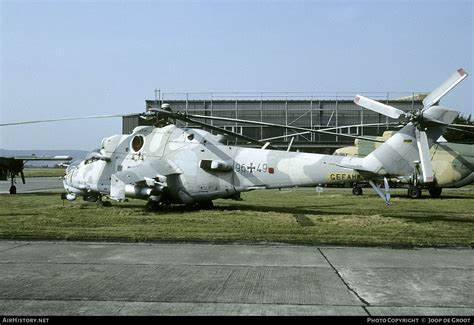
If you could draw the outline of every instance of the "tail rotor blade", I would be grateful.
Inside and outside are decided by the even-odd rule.
[[[405,112],[396,108],[379,102],[360,95],[357,95],[354,100],[355,103],[360,106],[376,112],[389,117],[396,119],[405,114]]]
[[[467,72],[461,68],[456,71],[444,82],[432,91],[423,101],[424,110],[437,103],[439,100],[455,87],[463,80],[468,76]]]
[[[424,183],[430,183],[434,181],[432,166],[429,151],[429,146],[427,138],[426,132],[416,129],[415,134],[416,132],[417,145],[419,153],[420,159],[423,175],[423,179]]]

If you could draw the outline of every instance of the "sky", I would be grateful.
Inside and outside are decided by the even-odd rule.
[[[460,67],[474,75],[474,2],[470,0],[422,1],[178,1],[0,1],[1,26],[0,35],[1,65],[0,96],[1,104],[0,123],[65,117],[142,112],[145,108],[145,100],[154,98],[156,88],[166,93],[179,92],[259,92],[263,91],[306,92],[429,92]],[[121,133],[121,118],[4,127],[0,128],[0,149],[61,149],[90,150],[99,147],[102,138]],[[467,115],[474,113],[472,74],[440,102]]]

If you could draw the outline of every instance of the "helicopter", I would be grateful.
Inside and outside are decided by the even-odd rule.
[[[239,199],[242,192],[263,189],[276,189],[317,185],[332,182],[330,175],[337,174],[347,178],[363,177],[387,205],[391,204],[388,177],[406,175],[414,166],[416,161],[421,160],[421,173],[425,182],[434,182],[432,169],[426,158],[429,148],[458,115],[457,111],[435,105],[441,98],[468,75],[461,68],[425,98],[423,110],[414,114],[406,114],[400,110],[358,95],[354,100],[356,104],[389,116],[406,116],[406,124],[400,131],[364,158],[275,150],[270,145],[205,123],[201,119],[226,121],[287,128],[297,130],[302,128],[254,121],[173,112],[167,103],[139,115],[143,118],[154,121],[154,126],[137,126],[130,135],[114,135],[102,140],[100,148],[89,153],[83,161],[67,168],[63,183],[67,193],[64,197],[71,201],[82,196],[84,200],[101,202],[105,205],[110,205],[109,201],[103,201],[103,196],[120,202],[130,198],[147,200],[146,209],[157,210],[166,205],[173,204],[196,205],[204,209],[212,209],[214,200],[220,198]],[[224,134],[238,136],[263,146],[259,148],[251,148],[228,145]],[[203,129],[180,126],[176,121],[199,125],[222,134],[215,135]],[[375,182],[380,180],[384,181],[384,191]],[[2,126],[30,122],[0,124]],[[310,130],[310,132],[328,132],[323,130]]]

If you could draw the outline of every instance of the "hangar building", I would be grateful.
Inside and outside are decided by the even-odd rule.
[[[159,99],[146,100],[145,104],[147,110],[154,107],[160,107],[162,103],[168,103],[173,111],[193,114],[241,119],[293,126],[317,130],[332,128],[338,128],[330,130],[336,134],[315,133],[296,135],[291,150],[332,154],[336,148],[353,145],[354,139],[342,135],[377,136],[388,130],[396,130],[396,127],[389,124],[397,121],[382,115],[360,107],[354,104],[355,93],[180,93],[162,93]],[[206,123],[259,140],[268,141],[275,147],[287,148],[292,138],[291,134],[301,132],[276,127],[260,126],[221,121],[206,120]],[[380,101],[406,111],[417,110],[423,108],[422,99],[427,95],[413,93],[361,93],[361,95]],[[150,121],[146,121],[136,116],[123,117],[123,134],[132,133],[133,128],[139,125],[150,125]],[[245,140],[228,138],[234,144],[244,144]],[[275,139],[271,139],[280,136],[287,136]]]

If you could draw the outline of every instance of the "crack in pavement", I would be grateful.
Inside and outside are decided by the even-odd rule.
[[[319,247],[318,250],[323,257],[335,272],[336,274],[340,279],[349,291],[353,293],[357,298],[360,301],[365,305],[362,307],[366,313],[370,316],[372,315],[369,312],[366,307],[370,306],[370,303],[363,298],[352,288],[350,286],[345,280],[336,268],[322,251]]]

